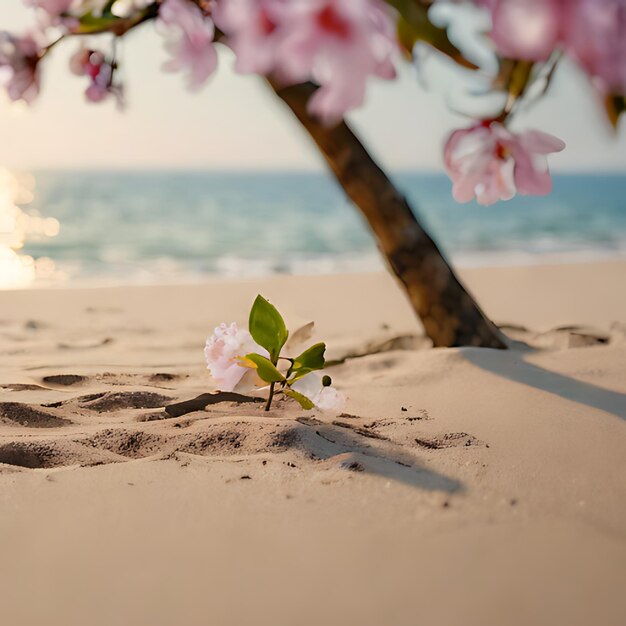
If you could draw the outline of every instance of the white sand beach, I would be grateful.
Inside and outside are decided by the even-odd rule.
[[[0,291],[0,583],[3,625],[172,626],[284,625],[623,626],[626,611],[626,262],[612,262],[467,270],[461,274],[488,314],[516,341],[510,350],[430,349],[402,293],[388,274],[281,277],[242,282],[208,281],[202,285]],[[315,320],[317,339],[328,341],[329,357],[344,362],[329,370],[336,385],[349,396],[342,416],[302,410],[296,403],[278,402],[268,415],[259,403],[179,404],[214,389],[202,356],[204,341],[220,321],[244,321],[257,292],[273,300],[292,327]]]

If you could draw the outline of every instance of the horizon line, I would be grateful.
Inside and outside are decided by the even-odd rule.
[[[26,173],[67,173],[71,172],[86,173],[96,173],[101,172],[122,174],[127,173],[133,174],[158,172],[163,173],[199,173],[234,174],[289,174],[293,175],[312,174],[333,174],[327,169],[322,167],[318,168],[293,168],[286,166],[247,168],[200,166],[184,166],[170,165],[118,167],[112,165],[98,166],[64,166],[60,167],[48,166],[38,166],[28,167],[0,165],[0,167],[13,172]],[[552,168],[551,173],[555,175],[626,176],[626,168],[619,169],[607,168],[603,169],[583,168]],[[398,167],[396,168],[387,168],[386,170],[390,175],[405,174],[446,175],[444,168]]]

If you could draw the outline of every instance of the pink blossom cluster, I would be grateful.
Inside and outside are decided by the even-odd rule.
[[[166,39],[166,47],[172,58],[163,68],[168,71],[177,71],[188,69],[190,73],[190,88],[199,88],[217,68],[217,54],[213,44],[214,40],[215,28],[213,22],[198,5],[187,0],[165,0],[161,5],[159,11],[159,23],[165,32]]]
[[[212,46],[215,24],[225,36],[224,41],[236,54],[236,70],[243,73],[272,74],[285,84],[313,80],[321,86],[310,102],[310,111],[326,122],[336,122],[349,110],[363,104],[367,79],[371,76],[390,79],[396,75],[391,59],[396,47],[394,24],[389,7],[380,0],[217,0],[210,15],[204,13],[197,5],[186,0],[165,0],[159,10],[159,22],[179,35],[167,44],[174,58],[166,67],[172,70],[190,68],[192,86],[197,86],[206,80],[216,66],[217,58]]]
[[[397,46],[394,19],[391,10],[383,0],[214,0],[210,2],[187,0],[164,0],[159,3],[158,23],[166,38],[166,47],[173,58],[164,67],[169,71],[189,70],[191,88],[197,88],[205,82],[217,67],[217,55],[214,46],[215,26],[225,35],[224,42],[233,49],[237,57],[236,68],[243,73],[273,74],[286,84],[313,80],[321,86],[310,102],[311,111],[326,122],[336,122],[349,110],[363,104],[367,79],[371,76],[390,79],[396,76],[391,58]],[[30,4],[42,10],[51,24],[63,23],[88,9],[97,16],[108,3],[104,0],[29,0]],[[118,0],[111,5],[113,16],[126,17],[153,4],[153,0]]]
[[[206,82],[217,67],[216,40],[232,49],[238,72],[268,75],[286,86],[311,80],[319,86],[308,104],[311,113],[327,124],[337,123],[349,111],[363,103],[369,78],[391,79],[395,76],[394,55],[398,47],[397,15],[390,0],[107,0],[24,0],[42,15],[42,34],[19,37],[0,32],[0,73],[5,75],[10,99],[32,101],[39,91],[39,62],[53,45],[43,45],[39,38],[49,30],[66,34],[85,33],[79,29],[85,16],[90,29],[101,18],[114,34],[119,34],[120,20],[127,20],[122,32],[146,19],[155,18],[171,59],[163,67],[169,71],[186,71],[192,88],[198,88]],[[602,96],[626,96],[626,0],[474,0],[474,4],[489,11],[492,18],[491,36],[501,56],[544,64],[558,51],[571,56],[589,75]],[[510,198],[516,194],[546,194],[552,189],[546,155],[564,149],[562,141],[535,130],[516,134],[505,127],[511,112],[507,109],[495,120],[488,119],[451,133],[445,148],[444,163],[453,183],[453,197],[462,202],[475,198],[483,205]],[[112,94],[119,98],[122,92],[114,79],[116,63],[100,52],[82,47],[70,61],[73,73],[90,78],[85,96],[92,102],[99,102]]]
[[[541,62],[547,60],[555,49],[562,49],[579,63],[603,92],[626,95],[626,0],[476,0],[476,3],[489,9],[493,21],[492,37],[502,55],[507,57]]]
[[[102,52],[86,48],[80,48],[72,57],[70,61],[70,68],[73,74],[80,76],[88,76],[90,83],[85,92],[86,98],[91,102],[101,102],[110,95],[115,95],[120,101],[121,97],[121,88],[113,82],[115,62],[106,58]]]
[[[539,62],[546,62],[556,50],[563,50],[580,64],[603,94],[626,95],[626,0],[475,0],[476,4],[486,7],[491,13],[493,25],[491,35],[501,55],[509,58]],[[446,144],[444,154],[445,167],[453,182],[453,195],[458,202],[466,202],[474,198],[480,203],[486,205],[511,198],[516,194],[546,195],[552,188],[546,155],[564,150],[565,145],[561,140],[536,130],[516,135],[496,121],[488,120],[451,133]]]
[[[0,32],[0,69],[6,76],[5,88],[9,97],[12,101],[23,100],[31,103],[39,93],[40,80],[38,65],[42,55],[42,48],[36,35],[28,34],[18,38],[6,32]]]
[[[309,103],[311,112],[328,123],[337,122],[346,111],[363,104],[367,79],[371,76],[387,79],[395,78],[392,56],[397,46],[393,16],[387,5],[380,0],[220,0],[213,15],[217,25],[226,35],[226,41],[236,54],[236,68],[245,73],[273,74],[286,83],[297,83],[312,80],[321,86]]]
[[[546,195],[552,190],[552,183],[548,168],[546,155],[563,150],[566,145],[560,139],[538,131],[529,131],[519,134],[514,134],[499,123],[486,121],[452,133],[447,141],[444,154],[445,167],[453,182],[453,196],[459,202],[467,202],[475,198],[480,204],[489,205],[501,200],[511,199],[518,192],[531,195]]]
[[[31,6],[40,10],[45,13],[50,21],[56,22],[60,19],[62,15],[69,13],[71,6],[75,4],[74,0],[26,0],[26,3]]]

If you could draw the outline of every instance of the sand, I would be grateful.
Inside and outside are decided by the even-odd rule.
[[[202,285],[0,292],[0,592],[2,624],[101,625],[366,625],[623,626],[626,614],[626,262],[468,270],[462,274],[487,311],[516,341],[512,350],[430,349],[399,289],[387,274],[271,278],[245,282],[210,281]],[[201,356],[205,338],[219,321],[245,321],[250,303],[259,291],[278,305],[292,328],[315,319],[317,339],[328,341],[330,358],[346,361],[329,372],[349,398],[343,415],[325,414],[280,401],[268,415],[257,402],[182,403],[213,390]]]

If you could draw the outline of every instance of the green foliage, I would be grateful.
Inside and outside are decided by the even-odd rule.
[[[271,383],[280,382],[285,380],[285,378],[272,362],[264,356],[255,353],[251,353],[245,356],[246,361],[251,361],[260,378],[266,382]]]
[[[322,370],[325,366],[325,360],[324,356],[326,348],[325,343],[317,343],[303,352],[302,354],[295,358],[289,371],[289,374],[294,376],[292,383],[313,371]]]
[[[105,13],[100,16],[95,16],[91,13],[88,13],[80,18],[78,27],[76,29],[76,34],[87,34],[104,32],[112,28],[119,18],[110,14]]]
[[[314,403],[308,398],[302,394],[290,388],[286,388],[284,393],[298,402],[302,408],[306,410],[310,410],[314,408]]]
[[[316,343],[305,350],[295,358],[280,356],[289,336],[283,317],[271,303],[259,294],[253,304],[249,318],[249,331],[255,342],[269,352],[269,357],[256,353],[250,353],[241,357],[241,365],[254,369],[262,380],[270,385],[270,390],[266,410],[270,409],[274,393],[281,393],[295,400],[306,410],[314,409],[314,402],[308,397],[292,388],[293,384],[315,371],[323,370],[326,364],[325,358],[326,344],[322,342]],[[311,323],[295,332],[292,341],[296,338],[300,341],[307,340],[313,330],[313,324]],[[329,386],[333,383],[328,375],[323,377],[323,386]],[[288,362],[290,366],[279,369],[281,360]]]
[[[269,352],[272,363],[276,364],[280,355],[282,349],[287,340],[289,334],[286,328],[285,322],[276,308],[260,295],[258,295],[251,310],[249,320],[249,331],[255,341]]]

